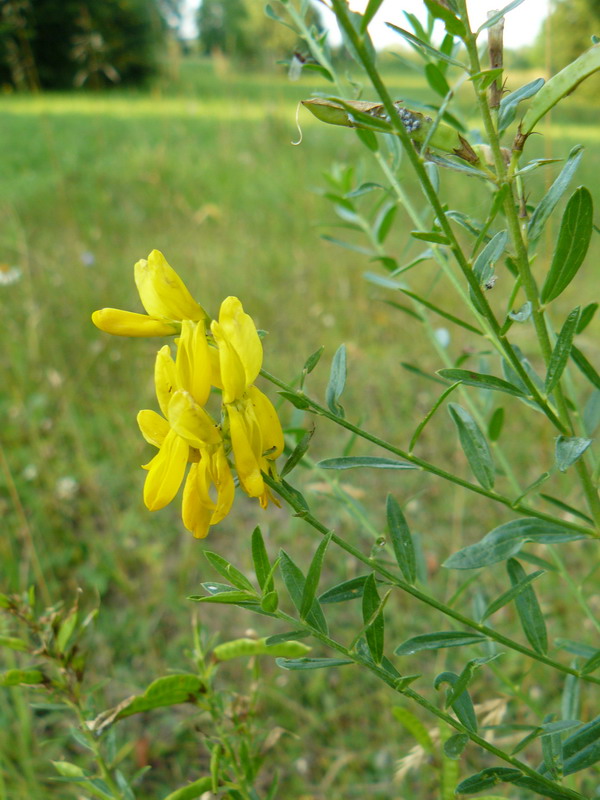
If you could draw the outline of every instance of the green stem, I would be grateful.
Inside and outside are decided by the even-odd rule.
[[[538,782],[546,786],[549,790],[556,791],[557,784],[539,773],[520,760],[507,753],[466,727],[455,718],[440,709],[426,698],[409,686],[402,686],[402,679],[396,678],[382,667],[359,656],[353,651],[302,620],[298,620],[278,610],[277,617],[289,624],[295,626],[299,624],[314,637],[330,648],[362,667],[367,669],[397,693],[408,698],[457,731],[468,736],[471,741],[479,746]],[[565,796],[577,800],[586,800],[582,795],[560,786]]]
[[[500,332],[500,327],[472,269],[462,250],[442,205],[430,180],[421,157],[415,150],[400,118],[397,110],[361,38],[349,19],[345,0],[332,0],[332,7],[340,24],[354,48],[385,108],[391,123],[395,129],[409,161],[435,214],[441,229],[449,241],[449,247],[479,306],[492,331],[495,340],[500,345],[503,353],[526,386],[533,398],[553,424],[562,433],[567,433],[567,429],[526,371],[516,353],[508,341]]]
[[[493,155],[498,181],[500,189],[506,184],[509,188],[504,203],[504,208],[510,235],[515,251],[517,268],[525,294],[532,307],[532,317],[543,359],[547,366],[553,353],[543,308],[540,302],[538,288],[530,267],[528,254],[516,208],[512,181],[508,179],[505,163],[502,154],[498,134],[485,95],[473,84],[481,116]],[[593,518],[597,528],[600,529],[600,499],[584,460],[579,460],[575,466]],[[475,38],[470,28],[466,0],[460,0],[461,15],[467,31],[464,41],[470,61],[471,70],[474,75],[481,70],[481,66]],[[562,434],[572,436],[574,431],[563,389],[559,383],[554,390]]]
[[[595,531],[580,524],[560,519],[520,502],[515,502],[509,498],[497,492],[488,490],[477,484],[472,483],[444,470],[425,460],[394,446],[382,439],[354,425],[347,420],[337,416],[310,398],[306,394],[295,391],[293,387],[280,380],[265,370],[261,370],[261,375],[277,386],[289,393],[296,394],[301,399],[315,412],[342,427],[350,431],[357,436],[368,441],[422,469],[454,484],[506,506],[514,511],[565,527],[592,537],[597,537]]]
[[[97,740],[89,728],[82,710],[77,700],[70,699],[66,701],[74,711],[77,717],[79,725],[79,729],[86,741],[94,757],[94,760],[98,767],[102,778],[115,798],[119,798],[124,800],[122,791],[113,778],[110,770],[100,751]]]
[[[570,674],[600,686],[600,679],[589,675],[582,676],[578,670],[563,665],[499,633],[495,630],[466,616],[403,580],[382,565],[374,558],[365,556],[360,550],[336,535],[316,518],[279,482],[263,473],[264,481],[287,502],[301,518],[322,535],[331,534],[331,539],[335,544],[387,580],[393,585],[422,602],[460,623],[477,631],[498,643],[566,674]]]

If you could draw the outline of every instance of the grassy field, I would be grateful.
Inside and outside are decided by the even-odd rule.
[[[425,371],[443,367],[431,346],[416,339],[411,320],[380,301],[390,295],[363,280],[362,273],[379,268],[359,254],[321,241],[320,234],[342,235],[328,201],[318,192],[331,165],[361,159],[362,180],[381,180],[350,131],[323,127],[301,113],[304,141],[294,148],[296,102],[318,87],[307,80],[290,85],[279,74],[240,74],[192,61],[181,63],[178,74],[145,94],[0,96],[0,276],[17,267],[19,280],[0,284],[1,352],[0,512],[4,521],[0,547],[1,591],[19,592],[35,582],[41,599],[69,602],[79,588],[86,608],[101,603],[88,666],[90,685],[103,682],[95,711],[137,691],[172,668],[186,669],[193,611],[185,598],[213,575],[202,555],[203,546],[183,530],[176,506],[151,515],[142,505],[141,491],[148,452],[134,422],[138,409],[155,407],[151,369],[156,341],[113,339],[92,327],[90,312],[105,305],[139,310],[132,265],[154,248],[162,250],[202,304],[214,312],[227,294],[238,295],[259,326],[267,330],[265,367],[288,380],[298,374],[307,355],[325,345],[324,360],[309,388],[322,398],[331,356],[342,341],[349,350],[349,375],[345,403],[350,417],[406,445],[416,419],[430,407],[439,387],[401,369],[401,360],[419,364]],[[393,785],[394,763],[413,745],[392,718],[386,691],[345,671],[296,676],[265,663],[260,725],[266,730],[281,725],[287,732],[267,757],[265,772],[281,771],[281,797],[312,799],[382,796],[423,799],[422,787]],[[325,520],[368,552],[384,527],[384,495],[391,490],[412,512],[415,527],[427,541],[427,570],[436,594],[450,597],[458,580],[438,568],[447,553],[482,535],[482,504],[415,473],[401,480],[352,477],[343,484],[357,502],[354,517],[335,500],[321,474],[297,477]],[[78,746],[51,713],[35,712],[17,690],[0,694],[0,800],[38,800],[73,797],[61,784],[49,784],[50,759],[82,757]],[[152,766],[137,797],[156,798],[208,769],[192,710],[131,720],[123,739],[136,744],[128,759]],[[276,509],[265,512],[238,497],[234,513],[213,532],[205,545],[242,565],[248,562],[249,533],[261,523],[272,552],[285,545],[305,567],[317,543],[301,522]],[[586,105],[573,98],[552,124],[546,139],[532,143],[532,153],[563,157],[577,141],[588,147],[580,181],[600,169],[600,135]],[[218,609],[200,618],[209,632],[235,638],[253,626],[261,636],[276,632],[267,620]],[[394,600],[394,625],[401,639],[446,623],[421,617],[403,598]],[[440,463],[463,462],[435,425],[423,440],[422,454]],[[321,424],[315,437],[313,458],[339,455],[347,442]],[[224,691],[249,693],[252,676],[242,665],[223,672]],[[397,97],[427,97],[419,80],[389,71]],[[414,226],[400,214],[389,248],[401,261],[410,257],[405,234]],[[561,598],[551,596],[554,637],[568,633],[569,613]],[[536,441],[537,427],[525,429],[517,416],[508,423],[512,435]],[[598,357],[597,325],[583,336],[589,358]],[[469,181],[464,179],[447,202],[469,201]],[[499,511],[486,509],[485,531],[507,518]],[[415,279],[417,287],[429,285],[436,275],[429,266]],[[376,512],[371,526],[360,520],[363,500]],[[339,615],[339,629],[353,631],[358,618]],[[553,492],[568,496],[570,479],[558,477]],[[540,473],[539,464],[523,464],[524,482]],[[452,332],[451,352],[458,357],[465,341]],[[330,577],[351,577],[341,561]],[[597,244],[584,276],[591,283]],[[283,418],[294,426],[301,422],[286,409]],[[534,693],[539,676],[532,674],[527,688]],[[545,177],[540,173],[532,189],[542,190]],[[600,201],[600,186],[592,181],[591,190]],[[421,202],[406,176],[407,191]],[[433,657],[422,671],[433,672]]]

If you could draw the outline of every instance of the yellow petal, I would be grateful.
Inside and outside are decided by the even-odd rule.
[[[207,315],[202,308],[192,297],[182,280],[170,266],[161,252],[157,250],[153,250],[148,257],[137,262],[134,267],[135,282],[143,305],[148,314],[153,317],[181,320],[187,319],[196,321],[204,319]]]
[[[210,499],[208,504],[203,503],[204,494],[200,485],[206,481],[202,475],[199,480],[200,462],[192,464],[184,487],[182,509],[182,517],[185,527],[192,532],[195,538],[203,538],[207,535],[215,506]]]
[[[147,442],[159,448],[161,447],[170,429],[169,423],[162,417],[153,410],[141,410],[137,416],[137,421],[143,436]]]
[[[262,366],[263,352],[262,345],[252,318],[244,312],[242,305],[238,298],[230,296],[222,302],[219,314],[219,323],[223,331],[223,335],[231,344],[241,361],[245,372],[246,386],[254,382]]]
[[[171,429],[166,437],[160,450],[150,463],[144,487],[144,502],[148,509],[152,511],[160,509],[167,505],[174,498],[178,491],[184,474],[189,452],[189,445]]]
[[[200,406],[204,406],[209,397],[211,385],[211,364],[209,358],[209,349],[205,333],[204,324],[201,322],[196,324],[190,321],[182,321],[181,335],[177,342],[177,354],[176,361],[177,379],[179,387],[190,392],[193,398]]]
[[[173,395],[169,403],[168,414],[169,423],[179,436],[186,440],[191,447],[202,449],[208,445],[222,443],[222,437],[218,426],[209,414],[193,400],[192,396],[187,392],[178,390]]]
[[[242,363],[235,349],[225,336],[222,327],[214,320],[211,325],[211,331],[218,346],[220,369],[220,376],[223,389],[223,403],[231,403],[241,398],[246,388],[246,374]]]
[[[209,356],[209,360],[211,367],[211,381],[212,385],[220,389],[223,389],[223,387],[220,370],[220,359],[218,347],[209,346],[208,350]]]
[[[230,511],[234,498],[235,488],[233,478],[230,467],[225,454],[223,446],[220,446],[214,455],[211,460],[211,473],[212,479],[217,491],[217,504],[210,523],[212,525],[216,524],[224,518]]]
[[[235,465],[242,488],[250,497],[258,497],[264,492],[264,483],[258,462],[251,445],[242,414],[232,405],[227,407],[230,426],[230,433]]]
[[[177,387],[175,362],[172,359],[169,346],[165,344],[158,352],[156,357],[154,375],[156,393],[160,408],[164,416],[168,418],[168,410],[170,399]]]
[[[105,308],[94,312],[92,316],[92,322],[101,330],[114,335],[134,337],[146,337],[171,335],[177,332],[178,327],[176,324],[142,314],[111,308]]]
[[[274,460],[283,452],[284,446],[284,440],[282,428],[277,413],[270,400],[255,386],[248,387],[248,394],[253,405],[257,421],[261,432],[262,444],[262,453],[270,460]]]

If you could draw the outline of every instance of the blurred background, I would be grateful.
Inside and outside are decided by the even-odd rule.
[[[351,183],[382,179],[351,130],[323,127],[300,111],[303,142],[297,147],[296,104],[314,91],[329,92],[292,31],[268,18],[259,0],[202,0],[201,5],[177,0],[2,0],[0,7],[0,509],[0,590],[19,593],[36,583],[41,602],[70,602],[79,588],[84,608],[101,604],[88,665],[89,684],[100,686],[91,715],[135,692],[170,669],[189,669],[192,605],[184,599],[214,575],[197,542],[183,529],[176,504],[152,515],[143,508],[141,493],[149,450],[136,429],[136,411],[155,407],[152,367],[158,341],[111,338],[92,327],[90,312],[105,305],[141,311],[133,280],[133,263],[154,248],[162,250],[202,305],[216,315],[221,299],[235,293],[266,336],[265,367],[288,381],[298,375],[307,356],[323,344],[326,353],[308,388],[322,398],[332,354],[345,341],[350,359],[345,405],[352,419],[405,445],[417,421],[431,406],[440,386],[399,366],[408,361],[427,373],[442,366],[433,348],[415,336],[409,319],[388,303],[389,293],[363,280],[363,272],[378,269],[356,248],[341,248],[321,237],[346,235],[324,189],[345,174]],[[401,789],[392,783],[396,762],[412,745],[391,718],[387,692],[346,672],[283,673],[266,663],[260,722],[266,731],[280,725],[286,733],[267,755],[266,773],[282,770],[282,798],[427,797],[411,776]],[[324,520],[368,551],[384,528],[384,495],[393,492],[427,542],[422,577],[440,597],[456,590],[455,577],[438,569],[445,556],[505,519],[500,511],[487,509],[483,531],[480,504],[412,472],[397,483],[365,475],[333,484],[305,469],[293,476]],[[0,693],[0,800],[73,797],[63,786],[49,783],[48,758],[77,757],[79,747],[53,712],[32,710],[17,691]],[[507,89],[553,73],[590,46],[590,34],[600,32],[600,8],[596,0],[525,1],[527,36],[509,40]],[[128,755],[138,767],[152,766],[139,797],[156,798],[208,769],[200,724],[191,709],[127,721]],[[249,565],[249,532],[261,523],[271,555],[284,545],[305,568],[318,542],[284,510],[260,508],[239,495],[233,513],[211,533],[206,545],[242,567]],[[600,140],[597,112],[598,80],[589,80],[551,116],[543,137],[531,137],[530,156],[564,158],[575,143],[586,145],[585,175],[599,174]],[[417,103],[434,101],[417,56],[397,44],[378,39],[382,71],[395,98]],[[206,630],[232,639],[254,627],[260,636],[277,632],[268,619],[212,608]],[[325,9],[316,2],[311,23],[329,33],[339,74],[359,80]],[[439,463],[462,463],[452,444],[433,423],[422,440],[422,454]],[[406,600],[396,598],[398,636],[405,638],[430,627]],[[321,424],[315,434],[312,458],[339,456],[348,442]],[[386,247],[402,261],[414,256],[406,234],[413,226],[402,210]],[[248,690],[250,676],[241,664],[224,673],[223,689],[233,697]],[[463,210],[471,205],[469,178],[452,181],[452,203]],[[511,435],[537,440],[539,429],[516,416],[507,423]],[[440,337],[457,357],[470,346],[461,336],[440,327]],[[338,613],[339,633],[355,630],[359,613],[355,608]],[[591,360],[598,356],[597,327],[588,328],[582,345]],[[383,17],[403,25],[398,5],[421,15],[419,4],[397,4]],[[355,566],[340,560],[328,583],[352,576]],[[283,420],[293,429],[312,424],[286,407]],[[537,197],[554,176],[539,171],[530,184]],[[470,96],[459,93],[456,111],[469,123]],[[555,635],[570,625],[557,596]],[[568,497],[571,477],[559,476],[556,492]],[[523,463],[524,479],[538,477],[540,465]],[[401,165],[399,176],[419,204],[420,198]],[[430,286],[433,266],[415,280]],[[362,502],[376,513],[366,525]],[[356,702],[356,695],[370,697],[368,710]],[[598,181],[589,186],[598,201]]]

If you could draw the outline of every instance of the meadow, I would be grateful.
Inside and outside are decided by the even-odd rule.
[[[151,515],[143,506],[141,492],[148,450],[134,422],[138,409],[156,407],[151,369],[157,341],[118,339],[99,332],[90,322],[91,311],[106,306],[140,310],[131,268],[153,248],[161,249],[201,303],[215,314],[222,297],[235,294],[265,331],[265,368],[292,381],[308,355],[323,345],[325,366],[342,341],[349,351],[349,377],[344,402],[350,414],[375,432],[393,431],[404,443],[415,426],[410,421],[429,408],[440,387],[400,366],[407,361],[429,372],[442,366],[433,350],[414,336],[410,318],[388,304],[386,290],[364,280],[363,272],[381,269],[359,252],[322,241],[321,234],[347,239],[323,191],[331,166],[361,159],[362,180],[379,180],[352,131],[323,126],[301,111],[302,143],[296,147],[296,102],[323,87],[306,76],[292,84],[278,67],[266,73],[239,72],[229,65],[189,59],[144,93],[0,95],[0,309],[1,329],[0,448],[0,591],[20,593],[35,583],[40,604],[70,603],[79,591],[83,608],[101,607],[89,639],[88,682],[95,690],[89,717],[172,670],[189,668],[193,616],[208,637],[235,638],[254,628],[262,637],[276,632],[269,620],[226,609],[197,610],[185,598],[214,576],[201,551],[206,546],[241,564],[247,563],[249,534],[258,523],[272,548],[289,547],[305,567],[316,544],[311,533],[284,509],[262,510],[238,497],[234,512],[202,544],[184,530],[175,506]],[[411,784],[393,784],[394,764],[415,744],[392,717],[387,691],[347,671],[285,675],[265,660],[258,676],[236,661],[220,673],[223,691],[241,698],[259,689],[261,730],[284,729],[280,739],[265,755],[265,774],[281,773],[281,797],[315,800],[339,797],[413,797]],[[337,482],[308,469],[294,476],[328,523],[368,551],[383,531],[385,493],[393,490],[411,508],[430,555],[420,574],[448,599],[459,589],[458,579],[439,568],[445,556],[481,533],[480,503],[415,472],[401,479],[344,476],[342,491],[355,502],[350,510],[336,498]],[[0,693],[0,800],[38,800],[74,797],[68,787],[52,782],[51,759],[83,757],[81,747],[56,712],[31,708],[30,696],[11,688]],[[157,798],[209,768],[202,740],[209,732],[190,706],[126,721],[118,745],[133,767],[152,766],[140,785],[138,798]],[[545,136],[532,144],[532,154],[563,158],[576,142],[587,148],[580,182],[600,169],[600,135],[595,112],[576,94],[556,113]],[[430,97],[421,79],[390,64],[385,71],[396,97],[423,99]],[[313,460],[338,455],[350,443],[320,424],[310,453]],[[428,628],[407,600],[396,600],[396,627],[402,639]],[[460,460],[454,443],[437,438],[435,424],[423,439],[423,453],[439,462]],[[406,235],[413,225],[401,216],[388,246],[401,261],[413,257]],[[552,598],[553,636],[569,636],[569,610],[562,596]],[[582,338],[589,359],[598,364],[598,325],[595,321]],[[322,398],[329,367],[320,365],[308,383],[311,393]],[[536,440],[536,426],[523,427],[517,415],[509,423],[516,438]],[[382,510],[378,526],[367,522],[360,501]],[[595,241],[584,276],[591,284],[599,247]],[[568,497],[571,478],[559,476],[553,493]],[[309,424],[286,407],[283,419],[292,427]],[[438,278],[425,266],[415,285],[428,286]],[[453,332],[449,347],[456,357],[463,351],[461,337]],[[536,173],[540,191],[552,180],[552,170]],[[1,655],[8,668],[20,662],[9,649]],[[410,178],[401,173],[406,189],[420,203]],[[458,184],[468,206],[469,178]],[[599,182],[588,181],[597,204],[600,200]],[[338,579],[351,577],[340,559]],[[354,624],[339,612],[340,628]],[[513,75],[514,87],[530,77]],[[534,479],[540,468],[524,465]],[[502,517],[486,518],[487,530]],[[535,698],[535,672],[528,687]],[[368,695],[367,708],[355,701]],[[352,453],[370,453],[356,444]]]

